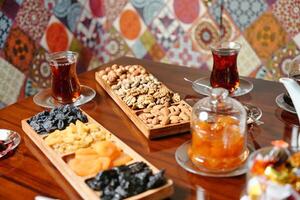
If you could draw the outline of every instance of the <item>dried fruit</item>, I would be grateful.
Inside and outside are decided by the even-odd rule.
[[[143,162],[136,162],[125,167],[124,165],[108,170],[101,172],[94,177],[86,180],[87,185],[94,190],[98,191],[102,191],[101,199],[124,199],[138,194],[150,189],[156,188],[161,186],[165,184],[166,180],[164,176],[164,170],[159,171],[158,173],[154,174],[147,164]]]

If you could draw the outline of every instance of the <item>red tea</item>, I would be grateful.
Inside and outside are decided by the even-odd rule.
[[[52,72],[52,95],[55,100],[62,104],[71,103],[75,101],[80,95],[80,85],[76,72],[76,58],[70,58],[67,56],[61,56],[61,57],[50,59],[50,64]]]
[[[221,48],[217,49],[213,49],[212,53],[213,55],[213,69],[211,73],[210,79],[210,83],[212,87],[221,87],[226,89],[230,92],[234,92],[239,86],[240,81],[239,80],[239,76],[237,66],[237,59],[239,48],[238,49],[226,48]]]

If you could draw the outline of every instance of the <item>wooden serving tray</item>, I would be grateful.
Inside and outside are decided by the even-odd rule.
[[[169,124],[164,126],[152,128],[148,127],[138,116],[138,113],[143,111],[143,109],[139,110],[134,110],[127,106],[125,102],[116,94],[114,92],[108,84],[102,79],[98,76],[96,71],[95,75],[95,79],[101,86],[111,97],[117,104],[126,114],[139,129],[147,138],[151,139],[163,137],[177,134],[189,131],[190,129],[190,121],[183,122],[175,124]],[[181,102],[183,102],[190,107],[185,101],[181,100]]]
[[[100,192],[95,191],[90,188],[84,181],[91,177],[81,177],[76,174],[69,166],[66,162],[68,158],[75,153],[65,154],[61,154],[55,151],[44,142],[45,135],[40,135],[34,131],[31,127],[27,122],[28,118],[21,121],[22,125],[22,128],[29,137],[39,148],[48,158],[51,162],[60,172],[74,188],[80,195],[83,199],[94,200],[99,200],[100,196]],[[141,199],[163,199],[169,197],[173,192],[173,181],[168,178],[166,184],[158,188],[154,189],[148,190],[140,194],[127,198],[128,200]],[[114,135],[111,133],[111,140],[128,155],[134,159],[127,164],[138,161],[142,161],[148,164],[148,166],[152,169],[154,173],[157,173],[159,170],[146,160],[140,155]],[[100,124],[85,113],[84,113],[88,118],[88,122],[96,123],[103,130],[110,132]]]

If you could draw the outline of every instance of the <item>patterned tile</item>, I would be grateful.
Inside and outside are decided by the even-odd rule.
[[[19,28],[21,29],[27,34],[34,40],[35,40],[38,44],[41,39],[46,28],[51,15],[49,11],[45,8],[41,1],[31,0],[25,0],[21,6],[21,7],[16,17],[16,22]]]
[[[39,92],[42,89],[40,88],[39,88],[35,82],[29,78],[28,77],[25,81],[24,88],[24,97],[27,97],[32,96]]]
[[[289,75],[288,74],[289,68],[291,62],[296,56],[300,54],[300,49],[298,48],[297,47],[293,41],[292,41],[288,43],[288,44],[281,48],[276,51],[269,59],[266,64],[266,66],[271,73],[274,80],[278,80],[280,77]]]
[[[53,15],[52,16],[45,31],[40,43],[43,48],[50,52],[63,51],[68,50],[69,47],[72,40],[73,36],[67,28]]]
[[[112,27],[113,23],[115,20],[120,14],[123,9],[126,5],[128,1],[129,0],[104,0],[105,10],[106,20],[108,28],[109,30]]]
[[[102,25],[98,22],[96,18],[93,18],[92,14],[86,9],[82,12],[74,34],[77,39],[86,47],[96,52],[98,51],[97,49],[101,48],[100,45],[103,45],[103,39],[104,31]]]
[[[57,1],[58,0],[43,0],[44,4],[44,7],[49,11],[52,13]]]
[[[157,43],[155,43],[150,49],[148,52],[149,57],[147,57],[155,61],[159,61],[165,56],[165,52],[163,48]]]
[[[149,25],[152,21],[159,13],[161,10],[166,4],[165,4],[167,0],[131,0],[131,2],[133,6],[138,11],[140,15],[143,19],[146,25]]]
[[[99,52],[101,52],[101,56],[99,57],[103,57],[103,62],[105,62],[105,63],[111,60],[113,60],[119,57],[126,55],[126,54],[129,50],[129,49],[126,43],[119,33],[112,27],[107,34],[104,35],[103,49]]]
[[[210,46],[218,41],[219,37],[218,34],[218,30],[217,26],[211,18],[210,19],[208,15],[205,15],[205,16],[199,19],[192,28],[191,31],[191,38],[193,42],[193,46],[205,56],[211,55]]]
[[[1,9],[3,13],[11,19],[14,20],[18,11],[20,7],[20,5],[13,0],[5,0],[2,5],[2,8]]]
[[[166,56],[168,60],[172,63],[189,67],[201,68],[204,63],[204,62],[201,57],[201,53],[192,48],[192,42],[190,39],[188,35],[184,35],[184,36],[179,38],[178,43],[175,45],[168,51]]]
[[[23,0],[16,0],[14,1],[20,5],[23,3]]]
[[[94,56],[93,56],[90,61],[88,68],[88,71],[96,68],[102,65],[104,63],[100,62],[100,61],[98,57]]]
[[[75,0],[58,0],[53,10],[54,13],[57,18],[65,25],[66,25],[71,32],[74,32],[80,16],[83,9],[83,7],[80,3]]]
[[[90,61],[92,57],[92,51],[81,44],[80,41],[75,38],[73,38],[72,42],[71,42],[69,50],[72,51],[77,52],[79,56],[78,55],[77,66],[77,73],[81,73],[87,71],[89,64]]]
[[[157,41],[163,48],[166,51],[170,48],[177,39],[180,36],[184,34],[184,31],[180,24],[168,7],[166,6],[160,13],[153,21],[149,27],[151,33],[155,36]]]
[[[17,99],[19,95],[21,87],[22,87],[24,81],[25,75],[18,70],[16,68],[6,61],[4,59],[0,58],[0,98],[2,103],[8,105],[14,103]]]
[[[181,26],[186,32],[198,18],[202,16],[206,13],[206,7],[203,3],[202,1],[196,0],[171,0],[167,3],[172,12],[176,17],[180,23]]]
[[[246,28],[260,16],[263,12],[267,10],[268,7],[264,0],[246,0],[248,1],[242,0],[229,0],[231,1],[226,1],[225,6],[234,21],[241,30],[243,30]]]
[[[4,14],[4,13],[0,11],[0,49],[2,49],[3,48],[7,38],[12,25],[12,20],[5,15]]]
[[[10,33],[7,39],[4,49],[5,59],[15,66],[21,71],[23,72],[27,72],[33,59],[34,54],[36,48],[34,43],[29,36],[28,36],[24,33],[18,28],[13,28],[15,29],[11,29]]]
[[[237,63],[238,67],[239,75],[246,76],[248,76],[260,66],[261,62],[260,60],[254,51],[249,44],[242,35],[241,37],[237,38],[236,42],[240,43],[242,47],[238,55]]]
[[[294,36],[298,33],[300,32],[300,4],[299,0],[288,0],[290,1],[282,0],[277,0],[277,2],[273,4],[272,9],[274,14],[288,33],[292,36]]]
[[[258,56],[262,59],[266,59],[271,56],[271,54],[286,43],[287,39],[287,35],[283,28],[280,25],[274,16],[270,12],[266,12],[261,16],[249,27],[247,29],[245,32],[245,36],[248,41],[255,50]]]
[[[236,27],[235,23],[234,23],[226,10],[223,10],[222,19],[222,28],[221,26],[220,17],[221,9],[221,5],[220,0],[217,1],[216,1],[208,8],[209,12],[216,23],[216,25],[218,29],[219,34],[222,34],[222,39],[225,41],[231,41],[241,34],[238,27]]]
[[[37,85],[38,87],[42,88],[46,88],[50,87],[51,75],[51,70],[46,60],[46,50],[41,47],[41,48],[38,49],[32,62],[31,67],[29,70],[29,78],[33,80]]]
[[[100,18],[104,17],[105,15],[105,10],[104,1],[102,0],[89,0],[87,4],[85,5],[87,5],[87,9],[89,9],[89,10],[93,16],[93,17]]]
[[[300,47],[300,32],[295,36],[293,38],[294,42],[295,42],[299,49]]]
[[[260,79],[270,80],[273,81],[272,73],[264,66],[260,66],[256,71],[256,72],[252,74],[252,78],[253,77]]]
[[[132,3],[128,3],[120,14],[118,18],[115,20],[113,25],[120,33],[124,39],[127,43],[129,47],[133,46],[141,35],[143,34],[146,29],[146,27],[142,19],[136,10],[131,4]]]

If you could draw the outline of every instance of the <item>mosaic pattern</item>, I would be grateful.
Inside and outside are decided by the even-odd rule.
[[[260,58],[265,59],[269,58],[273,52],[277,49],[281,47],[285,44],[287,40],[287,36],[286,33],[275,18],[271,13],[264,13],[260,18],[245,31],[245,35],[248,41],[255,50],[257,54],[258,54]]]
[[[4,45],[8,36],[8,34],[12,24],[12,20],[10,19],[6,16],[0,11],[0,48],[3,48]]]
[[[113,60],[122,56],[126,55],[126,54],[129,50],[129,49],[126,43],[118,32],[113,28],[108,32],[104,41],[104,45],[103,51],[102,53],[107,55],[105,57],[109,59],[105,60],[104,61],[104,62],[108,62],[109,60]]]
[[[263,1],[265,0],[246,0],[248,1],[242,0],[230,0],[225,2],[225,8],[227,9],[234,21],[241,30],[243,30],[247,27],[259,17],[263,12],[267,10],[267,4]]]
[[[19,28],[21,29],[27,34],[35,41],[39,42],[42,37],[51,15],[50,14],[49,12],[43,5],[40,1],[32,0],[25,0],[21,6],[21,7],[16,17],[16,22]]]
[[[202,2],[203,1],[195,0],[170,0],[168,4],[172,12],[178,20],[182,28],[186,31],[190,28],[195,21],[206,12],[206,8]]]
[[[105,10],[106,20],[108,28],[112,28],[111,27],[114,21],[119,15],[123,9],[126,5],[128,1],[129,0],[104,0],[105,4],[104,2]]]
[[[204,62],[201,57],[201,53],[200,53],[194,49],[192,49],[192,42],[189,37],[186,35],[184,36],[179,38],[179,40],[178,44],[174,45],[172,49],[171,48],[168,52],[166,56],[168,60],[169,61],[175,64],[180,65],[198,68],[201,68],[206,67]]]
[[[2,103],[8,105],[14,103],[17,99],[18,97],[25,78],[25,75],[18,70],[12,65],[6,61],[4,59],[0,58],[0,98]]]
[[[77,72],[81,73],[123,56],[128,56],[191,67],[207,69],[211,69],[213,62],[210,46],[221,39],[227,41],[236,41],[243,45],[238,57],[238,67],[240,75],[272,80],[276,80],[287,73],[287,67],[291,59],[300,53],[300,4],[299,0],[215,0],[210,1],[198,0],[0,0],[0,72],[2,67],[1,60],[5,59],[11,70],[23,73],[10,100],[0,96],[0,107],[33,94],[40,90],[50,86],[50,72],[45,59],[46,53],[68,50],[79,52]],[[220,27],[221,3],[223,1],[224,5],[222,15],[222,27]],[[2,83],[2,74],[0,73],[0,83]]]
[[[93,55],[91,49],[87,48],[80,43],[80,41],[75,38],[73,38],[69,49],[72,51],[78,52],[79,57],[78,55],[77,66],[77,73],[81,73],[87,71],[88,66],[91,59]]]
[[[74,1],[68,0],[58,0],[53,11],[55,15],[63,24],[67,26],[70,31],[73,32],[75,29],[80,16],[83,8],[81,4],[79,2],[72,0]]]
[[[143,34],[146,29],[146,27],[142,19],[134,7],[129,3],[128,3],[120,14],[120,16],[116,19],[114,23],[114,27],[118,30],[127,43],[129,47],[133,46],[137,41],[139,37]]]
[[[4,1],[2,6],[0,6],[3,13],[11,19],[15,19],[18,9],[19,11],[20,4],[19,4],[13,0],[8,0]]]
[[[229,15],[226,11],[227,10],[223,10],[222,21],[222,26],[220,20],[220,16],[221,8],[220,1],[216,1],[209,9],[209,13],[210,13],[213,19],[216,23],[216,25],[218,29],[218,33],[222,35],[222,39],[225,41],[231,41],[239,35],[240,33],[239,29],[237,28]]]
[[[104,31],[98,21],[94,18],[88,10],[84,10],[80,18],[75,31],[75,37],[86,47],[93,50],[94,51],[96,51],[99,46],[102,42],[102,38],[100,37],[104,34],[99,34]]]
[[[202,53],[207,55],[211,55],[210,46],[214,43],[218,41],[219,35],[218,29],[216,24],[206,15],[206,16],[200,19],[195,25],[192,29],[191,34],[191,38],[195,47],[196,48]]]
[[[6,42],[6,44],[4,48],[5,59],[8,61],[20,70],[20,71],[25,72],[29,69],[30,64],[33,59],[33,58],[35,51],[35,45],[33,41],[24,33],[18,28],[11,30]]]
[[[282,0],[278,0],[272,7],[274,15],[275,15],[285,29],[291,36],[295,36],[296,34],[300,32],[300,1],[298,0],[288,0],[290,1]]]
[[[163,47],[165,51],[167,51],[177,39],[180,36],[184,34],[184,32],[178,21],[177,21],[172,13],[168,7],[165,7],[161,12],[153,21],[149,27],[151,32],[155,35],[157,42]]]
[[[37,52],[32,62],[31,67],[29,70],[29,77],[36,83],[38,87],[42,88],[46,88],[50,87],[50,82],[51,70],[46,60],[46,51],[42,48],[40,48]]]
[[[166,1],[167,0],[131,0],[131,2],[133,6],[138,12],[143,19],[146,25],[149,25],[152,21],[159,13],[164,6]]]
[[[294,43],[295,42],[290,42],[285,46],[276,51],[272,56],[267,62],[266,66],[272,74],[272,76],[274,80],[278,80],[282,75],[287,76],[288,74],[291,61],[298,55],[300,55],[300,51]]]
[[[45,48],[47,51],[52,52],[68,50],[69,47],[73,36],[65,26],[54,16],[52,16],[42,38],[41,42],[41,46]]]
[[[254,51],[249,44],[242,35],[236,41],[241,44],[242,47],[238,55],[238,57],[237,61],[239,74],[243,76],[248,76],[253,72],[260,66],[261,62],[260,60]]]

